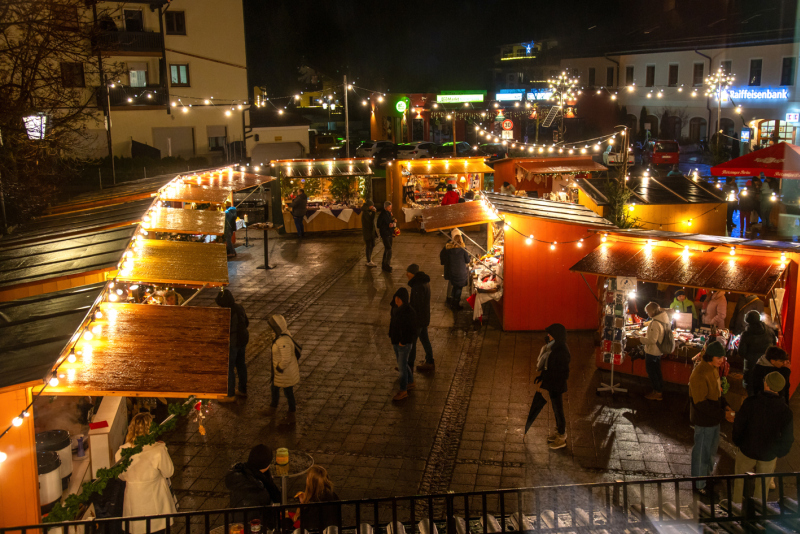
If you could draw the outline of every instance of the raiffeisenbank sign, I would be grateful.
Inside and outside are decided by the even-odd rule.
[[[776,88],[772,88],[768,87],[764,88],[745,86],[747,87],[730,87],[723,95],[723,101],[727,101],[728,97],[736,101],[751,101],[755,100],[770,101],[788,101],[790,96],[789,89],[784,87]]]

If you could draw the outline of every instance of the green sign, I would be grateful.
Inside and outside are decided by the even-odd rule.
[[[405,112],[407,108],[407,104],[404,100],[400,100],[396,103],[395,107],[398,112],[403,113]]]
[[[441,94],[437,95],[437,102],[442,103],[459,103],[480,102],[484,102],[484,95],[479,93],[472,93],[468,94]]]

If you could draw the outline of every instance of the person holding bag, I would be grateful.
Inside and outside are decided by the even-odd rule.
[[[296,405],[293,389],[300,381],[299,369],[300,347],[295,341],[289,331],[285,318],[281,315],[275,314],[268,319],[268,323],[275,333],[276,337],[272,345],[272,359],[271,410],[277,409],[281,388],[286,396],[289,406],[289,420],[295,419]]]
[[[655,302],[650,301],[645,307],[645,311],[651,319],[646,336],[641,340],[645,353],[645,364],[647,373],[653,389],[649,394],[645,395],[646,399],[659,401],[663,400],[663,378],[661,364],[661,358],[666,353],[671,353],[674,349],[674,337],[672,336],[671,325],[667,310],[663,309]]]
[[[537,362],[537,370],[541,373],[534,379],[534,383],[541,383],[541,389],[548,391],[553,409],[556,426],[555,430],[547,439],[550,449],[555,450],[566,447],[566,423],[563,400],[563,394],[567,392],[567,381],[569,377],[569,367],[571,356],[566,340],[566,329],[562,324],[556,323],[546,327],[545,343],[540,352]]]

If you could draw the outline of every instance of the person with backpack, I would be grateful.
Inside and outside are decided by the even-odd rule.
[[[645,353],[645,364],[647,373],[653,389],[649,394],[645,395],[646,399],[659,401],[663,400],[663,379],[661,365],[661,359],[664,354],[668,354],[674,351],[674,337],[672,333],[671,324],[668,314],[668,310],[663,309],[655,302],[650,301],[645,307],[645,312],[652,319],[648,327],[646,336],[641,340]]]
[[[271,409],[277,409],[281,388],[286,396],[289,406],[289,420],[293,419],[296,411],[296,403],[293,388],[300,382],[299,367],[299,362],[301,347],[296,343],[288,329],[285,318],[281,315],[275,314],[268,319],[268,323],[272,328],[276,336],[272,346],[272,360]]]
[[[769,348],[777,343],[777,339],[772,329],[767,326],[761,319],[761,314],[755,310],[750,310],[745,314],[746,329],[742,334],[739,341],[738,353],[743,361],[743,384],[749,396],[755,395],[755,391],[750,376],[752,371],[761,357],[766,353]]]
[[[247,398],[247,368],[245,358],[245,352],[246,346],[249,341],[249,320],[243,307],[237,303],[229,289],[223,289],[217,295],[215,300],[218,306],[230,309],[230,331],[228,384],[227,397],[220,399],[220,402],[234,402],[236,393]],[[235,383],[236,373],[239,378],[239,390],[235,392]]]

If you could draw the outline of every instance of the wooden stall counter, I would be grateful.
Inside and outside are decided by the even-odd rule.
[[[343,218],[341,212],[338,216],[326,212],[334,210],[321,210],[311,218],[307,217],[304,218],[304,228],[305,232],[318,232],[357,229],[361,228],[361,219],[360,210],[349,209],[350,213],[348,218]],[[283,211],[283,219],[286,232],[296,232],[297,230],[291,212]]]

